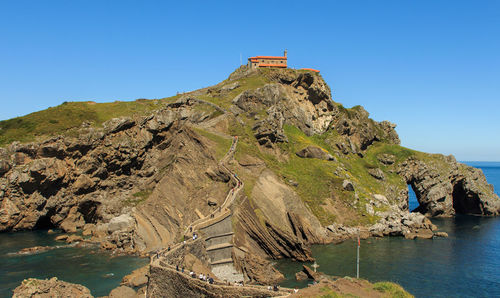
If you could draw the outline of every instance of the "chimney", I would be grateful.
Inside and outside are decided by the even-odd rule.
[[[284,57],[287,57],[287,50],[285,48],[284,53]]]

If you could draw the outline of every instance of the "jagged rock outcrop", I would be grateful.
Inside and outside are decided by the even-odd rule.
[[[398,211],[396,209],[391,211],[378,213],[381,219],[376,223],[367,227],[349,227],[339,224],[333,224],[328,226],[327,229],[332,233],[334,241],[341,241],[350,238],[355,237],[359,234],[361,238],[391,236],[402,236],[408,239],[421,238],[430,239],[434,237],[441,237],[446,235],[441,232],[434,232],[438,229],[430,220],[420,213],[411,213],[404,211]]]
[[[455,214],[498,215],[500,211],[500,200],[497,195],[493,192],[493,188],[486,180],[481,170],[456,162],[455,158],[451,156],[446,157],[442,156],[436,156],[436,158],[425,161],[414,158],[410,158],[399,165],[398,172],[414,190],[420,205],[417,210],[422,213],[431,216],[451,216]]]
[[[266,117],[256,122],[253,128],[256,137],[260,144],[269,147],[275,143],[288,141],[283,129],[284,124],[294,125],[308,135],[324,133],[328,128],[337,111],[331,99],[330,90],[323,80],[317,74],[290,72],[276,72],[272,79],[275,83],[268,84],[261,88],[245,91],[233,99],[233,106],[232,110],[236,115],[244,113],[252,117],[256,116],[260,111],[265,111]]]
[[[192,108],[201,103],[180,99],[179,103],[145,117],[113,119],[104,124],[104,129],[99,129],[83,126],[78,137],[55,137],[39,143],[22,144],[14,143],[0,153],[2,173],[0,180],[0,231],[13,231],[26,229],[59,227],[68,232],[74,232],[88,224],[95,224],[94,228],[88,232],[96,241],[109,242],[102,247],[127,251],[142,251],[169,241],[174,238],[182,222],[188,221],[197,216],[195,212],[183,198],[194,193],[197,185],[210,185],[198,199],[206,203],[205,196],[216,197],[215,201],[223,200],[224,186],[228,180],[223,173],[218,182],[208,184],[210,178],[203,174],[207,166],[217,168],[213,149],[207,148],[211,141],[199,136],[185,125],[186,121],[197,124],[196,119],[207,119],[199,114],[210,115],[211,106],[201,109]],[[128,216],[127,221],[113,222],[124,216]],[[163,198],[163,203],[153,203],[155,198]],[[168,204],[164,209],[156,208]],[[202,213],[205,207],[198,207]],[[148,204],[140,204],[146,200]]]
[[[367,149],[372,144],[377,141],[382,141],[394,144],[400,144],[399,138],[395,130],[396,125],[387,121],[377,122],[369,118],[369,114],[362,106],[357,106],[348,110],[344,108],[339,109],[341,112],[337,113],[335,118],[333,121],[333,126],[339,134],[345,137],[345,142],[340,141],[335,144],[344,154],[353,153],[359,153]]]
[[[92,298],[92,296],[89,289],[81,285],[66,282],[59,280],[55,277],[43,280],[39,279],[31,278],[23,280],[20,286],[14,289],[12,298],[24,298],[28,297],[39,298],[64,297],[73,297]]]
[[[269,261],[257,255],[252,254],[245,254],[244,258],[236,258],[236,264],[239,269],[244,273],[250,282],[260,284],[277,284],[284,279],[284,275],[274,268],[272,266]]]

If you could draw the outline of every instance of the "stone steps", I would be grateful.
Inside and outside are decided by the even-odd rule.
[[[210,251],[224,248],[231,247],[234,245],[230,243],[223,243],[221,244],[213,245],[209,247],[206,248],[207,252]]]
[[[205,238],[206,241],[210,240],[210,239],[222,237],[227,236],[233,235],[235,233],[233,232],[229,232],[227,233],[226,233],[215,235],[210,236]]]
[[[209,263],[213,266],[216,265],[226,264],[229,263],[233,263],[233,259],[231,258],[225,258],[227,259],[223,259],[213,262]]]

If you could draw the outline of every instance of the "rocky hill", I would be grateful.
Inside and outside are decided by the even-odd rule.
[[[122,109],[86,120],[84,115],[67,123],[58,118],[71,102],[52,109],[50,113],[60,125],[52,131],[28,130],[24,134],[37,141],[29,143],[12,142],[0,149],[0,232],[58,227],[70,233],[82,229],[84,234],[107,249],[131,253],[144,253],[178,242],[192,222],[207,216],[224,202],[226,195],[236,185],[227,168],[221,167],[219,162],[231,145],[231,136],[238,136],[239,142],[234,158],[228,166],[244,183],[244,189],[231,206],[235,248],[240,252],[234,256],[236,267],[257,279],[259,274],[250,268],[262,265],[265,258],[291,257],[300,260],[311,260],[309,244],[330,242],[348,238],[360,229],[363,236],[399,235],[409,237],[433,237],[435,228],[427,217],[466,214],[494,216],[500,213],[500,201],[480,170],[458,163],[453,157],[418,152],[401,146],[394,124],[387,121],[375,122],[361,106],[348,109],[332,100],[330,89],[319,74],[307,71],[285,70],[251,70],[241,67],[226,80],[214,86],[162,100],[140,101],[141,108]],[[17,134],[12,123],[34,121],[34,115],[0,122],[2,140],[11,140]],[[408,184],[414,189],[420,204],[416,213],[408,213]],[[103,111],[99,104],[84,103],[81,108]]]

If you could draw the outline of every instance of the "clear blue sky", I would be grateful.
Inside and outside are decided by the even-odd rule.
[[[500,160],[500,123],[498,116],[500,106],[500,1],[246,1],[242,3],[206,1],[170,4],[165,1],[17,1],[0,1],[0,120],[16,117],[68,101],[94,100],[99,102],[143,98],[160,98],[214,84],[224,79],[240,64],[240,52],[244,61],[251,55],[281,55],[284,48],[288,48],[289,64],[294,67],[311,67],[319,69],[332,88],[335,100],[347,106],[363,105],[375,120],[388,120],[398,124],[397,130],[404,146],[423,151],[453,154],[460,160]]]

